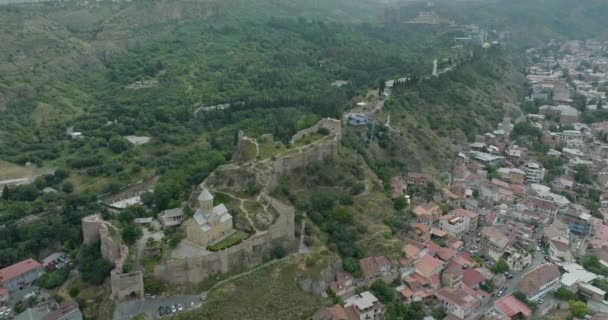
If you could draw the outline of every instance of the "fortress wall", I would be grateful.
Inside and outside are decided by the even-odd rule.
[[[108,228],[105,224],[101,223],[99,227],[100,241],[100,248],[102,257],[106,260],[112,262],[116,265],[116,263],[121,257],[121,242],[117,240],[112,239],[109,233]],[[126,253],[128,256],[128,248]],[[122,264],[121,267],[122,270]]]
[[[92,244],[100,241],[100,233],[99,235],[100,222],[95,219],[100,217],[95,215],[93,216],[89,216],[82,219],[82,229],[84,241],[85,244]]]
[[[311,163],[311,162],[323,160],[327,158],[337,156],[338,154],[340,142],[340,136],[335,135],[331,139],[313,144],[305,149],[278,159],[274,163],[274,176],[270,184],[270,188],[275,187],[279,177],[296,169],[304,167]]]
[[[341,121],[336,119],[328,118],[323,118],[317,123],[311,127],[301,130],[294,134],[291,140],[292,144],[296,142],[306,136],[317,132],[321,128],[327,129],[332,134],[341,135],[342,132]]]
[[[155,267],[154,276],[162,281],[175,284],[192,283],[197,283],[216,273],[225,273],[248,269],[260,264],[264,256],[268,256],[275,246],[281,245],[289,251],[297,247],[294,224],[295,211],[293,207],[284,204],[269,196],[265,196],[266,200],[279,214],[277,221],[265,232],[254,235],[237,245],[218,252],[214,252],[202,257],[195,257],[168,261]]]
[[[265,231],[252,236],[237,245],[218,252],[212,252],[205,256],[171,260],[155,266],[154,271],[154,277],[162,281],[173,284],[198,283],[204,280],[213,274],[235,272],[251,268],[262,263],[264,256],[269,256],[274,247],[280,245],[289,251],[296,249],[298,245],[295,235],[295,209],[291,206],[284,203],[268,195],[264,195],[264,199],[277,211],[279,215],[276,222]],[[316,132],[320,128],[329,129],[331,136],[326,140],[313,144],[301,151],[281,158],[274,162],[273,173],[270,183],[270,188],[277,184],[279,177],[295,169],[303,167],[314,161],[323,160],[329,157],[337,156],[339,150],[342,133],[341,121],[327,118],[322,120],[307,131],[301,131],[297,134]]]
[[[117,239],[113,239],[110,234],[108,225],[101,219],[99,215],[91,215],[82,219],[82,229],[85,243],[89,244],[92,243],[100,242],[100,247],[101,255],[104,259],[113,263],[114,267],[110,274],[110,278],[112,294],[112,298],[117,299],[121,301],[136,298],[141,299],[144,295],[143,273],[138,271],[127,273],[123,273],[123,266],[129,254],[129,248]]]

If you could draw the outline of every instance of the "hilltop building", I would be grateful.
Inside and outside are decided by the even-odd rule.
[[[232,232],[233,230],[232,216],[228,213],[228,209],[222,204],[213,207],[213,197],[207,189],[203,189],[198,198],[198,207],[193,217],[189,219],[185,222],[187,238],[190,241],[201,246],[205,247],[209,245]]]

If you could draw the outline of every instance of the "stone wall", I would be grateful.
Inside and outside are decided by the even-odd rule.
[[[301,139],[306,136],[317,132],[321,128],[327,129],[331,134],[340,135],[341,137],[342,130],[341,121],[335,119],[329,118],[323,118],[316,124],[311,127],[299,131],[292,137],[291,142],[292,144],[295,143]]]
[[[139,299],[143,298],[144,294],[143,273],[138,271],[127,273],[123,273],[123,266],[129,254],[129,248],[116,238],[113,238],[109,228],[116,228],[102,220],[99,215],[91,215],[82,219],[82,229],[85,244],[89,244],[99,242],[100,246],[101,256],[106,260],[114,263],[114,269],[111,271],[110,278],[112,293],[112,298],[121,301],[134,298]]]
[[[297,248],[297,243],[295,236],[294,220],[295,212],[293,207],[284,204],[269,196],[265,196],[265,200],[280,214],[277,220],[268,230],[254,235],[237,245],[218,252],[214,252],[205,256],[174,260],[168,261],[155,267],[154,276],[160,280],[174,284],[197,283],[216,273],[225,273],[248,269],[260,264],[264,256],[268,256],[275,246],[280,245],[289,250]]]

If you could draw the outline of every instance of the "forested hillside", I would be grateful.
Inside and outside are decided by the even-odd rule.
[[[608,33],[605,27],[605,17],[608,12],[608,2],[601,0],[572,1],[568,0],[512,0],[508,1],[498,0],[487,0],[483,1],[438,1],[438,5],[434,9],[442,15],[450,16],[458,22],[465,23],[475,23],[489,30],[506,31],[507,38],[515,44],[527,47],[537,45],[552,39],[561,40],[595,38],[606,38]]]

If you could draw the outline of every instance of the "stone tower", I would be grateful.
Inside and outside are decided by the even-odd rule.
[[[212,212],[213,208],[213,197],[210,192],[206,189],[203,189],[199,196],[198,197],[199,207],[201,210],[203,214],[208,215]]]

